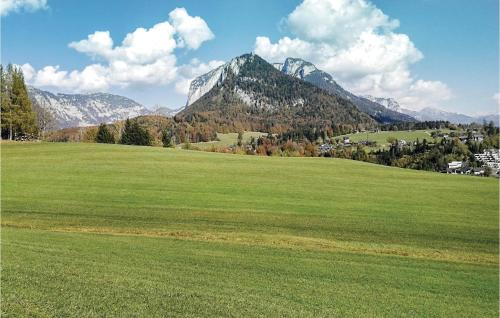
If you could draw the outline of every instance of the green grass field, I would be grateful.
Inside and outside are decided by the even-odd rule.
[[[421,141],[425,139],[428,141],[432,141],[433,139],[431,135],[432,130],[414,130],[412,131],[387,131],[373,132],[350,134],[345,136],[349,136],[351,141],[357,142],[366,140],[373,141],[377,142],[377,147],[373,147],[369,149],[375,150],[382,148],[387,148],[390,144],[386,141],[390,137],[395,138],[399,140],[404,140],[408,142],[415,141],[418,139]],[[441,132],[450,132],[446,129],[441,130]],[[335,138],[342,138],[342,136]]]
[[[238,138],[238,133],[217,133],[217,138],[220,140],[215,141],[205,142],[193,143],[192,145],[199,148],[199,149],[204,150],[211,149],[212,147],[217,148],[225,148],[232,145],[236,145]],[[252,137],[258,138],[268,133],[256,132],[244,132],[242,139],[243,143],[249,143]]]
[[[5,143],[1,145],[2,243],[1,311],[3,317],[91,317],[95,316],[140,317],[186,316],[191,317],[224,316],[249,317],[498,317],[499,182],[493,179],[406,170],[340,159],[263,157],[116,145],[56,143]]]
[[[354,141],[360,141],[368,139],[368,140],[377,142],[379,145],[387,144],[387,138],[391,137],[395,138],[399,140],[403,139],[407,141],[415,141],[417,138],[421,140],[425,138],[429,140],[433,138],[430,136],[430,131],[422,130],[416,130],[414,131],[388,131],[372,132],[351,134],[347,135]]]

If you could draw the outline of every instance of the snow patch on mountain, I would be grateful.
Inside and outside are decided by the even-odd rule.
[[[389,109],[394,111],[401,112],[401,107],[400,105],[395,99],[391,98],[386,98],[376,97],[369,95],[363,96],[363,97],[371,101],[379,104]]]

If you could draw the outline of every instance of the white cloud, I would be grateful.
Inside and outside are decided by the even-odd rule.
[[[170,13],[170,21],[161,22],[148,29],[141,27],[126,35],[120,45],[115,45],[109,31],[96,31],[85,39],[69,43],[69,47],[92,58],[97,63],[86,66],[81,70],[66,71],[57,66],[46,66],[37,71],[30,64],[24,64],[22,68],[28,83],[40,87],[76,92],[106,91],[112,87],[126,87],[132,85],[165,85],[174,83],[177,91],[186,93],[185,87],[189,85],[191,79],[208,71],[213,67],[220,65],[221,61],[213,61],[206,63],[194,61],[186,65],[178,66],[175,50],[185,47],[192,49],[196,49],[204,42],[214,37],[212,33],[203,19],[189,16],[186,10],[182,8],[177,8]]]
[[[399,98],[402,105],[412,105],[416,108],[420,109],[429,106],[436,106],[435,101],[449,100],[453,96],[450,90],[447,85],[439,81],[430,81],[418,80],[411,84],[408,90],[405,95]]]
[[[390,18],[367,0],[304,0],[287,18],[285,23],[295,38],[283,37],[273,44],[268,37],[262,36],[256,37],[254,52],[272,62],[282,61],[287,57],[300,57],[315,64],[320,68],[332,74],[344,86],[355,93],[362,95],[369,94],[375,96],[397,98],[404,107],[416,109],[427,106],[436,106],[452,97],[450,90],[444,83],[437,81],[425,81],[411,76],[410,66],[423,58],[423,54],[418,50],[407,35],[394,32],[400,21]]]
[[[495,93],[497,94],[494,94],[492,98],[499,104],[500,104],[500,93]]]
[[[82,40],[78,42],[71,42],[68,46],[80,52],[88,54],[94,57],[101,56],[108,56],[112,50],[113,44],[109,31],[96,31],[95,33],[88,35],[87,40]]]
[[[36,73],[35,70],[30,64],[27,63],[20,66],[24,76],[24,79],[28,82],[30,82],[32,80]],[[17,64],[16,66],[18,66]]]
[[[270,39],[264,36],[260,36],[256,38],[255,47],[255,53],[273,62],[283,61],[287,57],[293,57],[304,56],[311,57],[315,55],[314,49],[314,45],[308,42],[298,39],[299,38],[292,39],[288,37],[281,38],[276,44],[271,43]]]
[[[47,0],[0,0],[0,16],[5,16],[12,12],[18,12],[23,11],[33,12],[38,10],[47,8]]]
[[[374,33],[380,30],[385,31],[391,30],[399,26],[399,21],[391,19],[380,10],[370,3],[362,0],[337,0],[333,1],[315,0],[305,0],[288,16],[287,23],[297,36],[301,38],[316,42],[323,42],[336,43],[340,45],[344,45],[356,42],[362,33],[369,32]]]
[[[204,20],[198,16],[194,17],[190,16],[184,8],[177,8],[169,13],[169,21],[178,33],[179,46],[182,47],[185,45],[191,49],[198,49],[203,42],[213,39],[214,35]]]

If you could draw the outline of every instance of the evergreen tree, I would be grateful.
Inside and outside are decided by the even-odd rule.
[[[11,73],[12,65],[9,64],[6,71],[3,67],[3,65],[0,65],[0,92],[1,114],[1,122],[2,138],[7,138],[12,140],[13,134],[12,108],[10,95],[11,91],[11,82],[10,77]]]
[[[237,144],[240,148],[241,147],[243,143],[243,132],[240,132],[238,133]]]
[[[152,139],[148,131],[140,126],[137,121],[138,120],[134,120],[126,119],[125,125],[123,133],[120,142],[121,144],[134,145],[142,145],[147,146],[151,145]]]
[[[173,146],[172,139],[172,134],[169,130],[165,129],[162,133],[162,139],[163,147],[171,147]]]
[[[100,124],[98,130],[95,140],[98,143],[104,143],[113,144],[115,143],[115,139],[114,135],[113,135],[105,124]]]
[[[1,121],[2,137],[11,139],[15,136],[24,135],[37,135],[38,129],[36,119],[36,115],[32,108],[32,104],[28,94],[23,75],[21,70],[9,64],[6,71],[2,66],[0,75],[1,79],[1,108],[2,114]]]

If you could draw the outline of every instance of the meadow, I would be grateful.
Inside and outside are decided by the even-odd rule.
[[[377,143],[376,147],[366,147],[366,150],[373,151],[384,148],[388,148],[389,146],[388,138],[394,138],[398,140],[404,140],[408,142],[425,139],[429,141],[435,140],[431,136],[432,130],[414,130],[410,131],[389,131],[367,132],[362,132],[338,136],[333,138],[341,140],[345,137],[349,137],[351,142],[357,142],[369,140]],[[225,148],[237,144],[238,133],[217,133],[217,141],[193,143],[191,145],[200,150],[207,150]],[[242,143],[249,143],[252,137],[257,138],[267,134],[259,132],[246,132],[243,133]],[[449,130],[445,129],[440,132],[449,132]],[[183,148],[182,144],[177,148]]]
[[[217,138],[218,140],[206,142],[202,142],[194,143],[192,145],[202,150],[206,150],[222,148],[226,148],[233,145],[236,145],[238,140],[238,133],[217,133]],[[242,140],[243,143],[250,143],[252,136],[256,139],[262,136],[268,135],[266,134],[268,133],[244,131],[243,133]],[[182,148],[182,145],[178,147]]]
[[[377,143],[376,147],[368,147],[367,149],[371,151],[380,149],[385,148],[389,148],[388,138],[394,138],[398,140],[404,140],[408,142],[413,142],[417,140],[421,141],[425,138],[428,142],[435,140],[431,136],[432,130],[415,130],[407,131],[404,130],[400,131],[389,131],[367,132],[363,132],[350,134],[341,136],[336,138],[342,140],[343,136],[348,136],[351,142],[369,141],[373,141]],[[444,129],[440,132],[449,132],[449,129]]]
[[[2,143],[1,148],[2,268],[1,287],[2,316],[73,317],[115,316],[124,317],[206,316],[269,317],[388,317],[498,317],[499,182],[494,179],[407,170],[341,159],[262,157],[134,146],[66,143]]]

